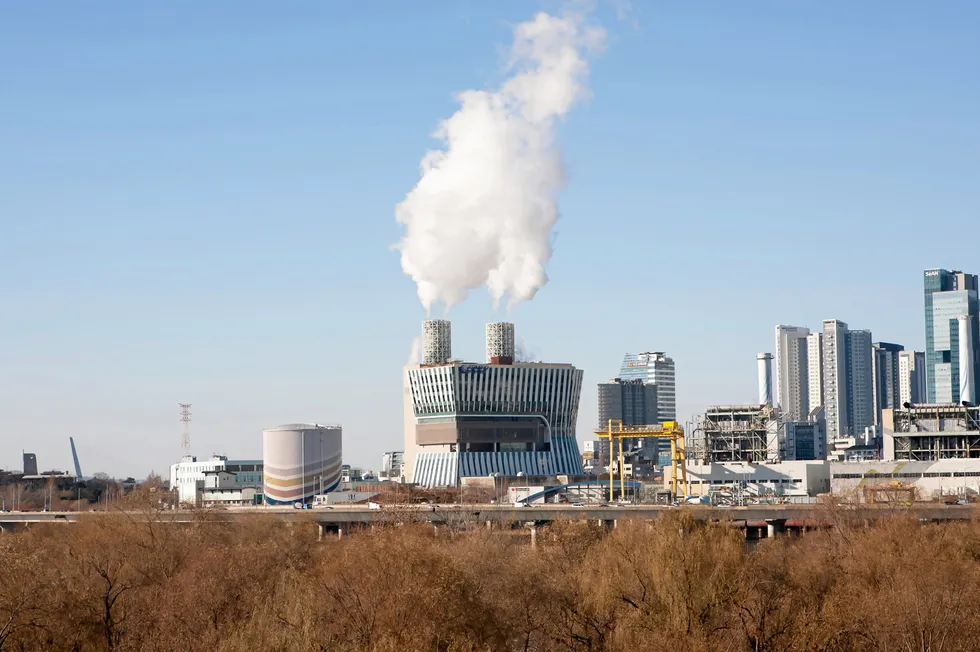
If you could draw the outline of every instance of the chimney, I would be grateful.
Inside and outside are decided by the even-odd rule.
[[[515,348],[514,324],[506,322],[486,323],[486,359],[489,364],[513,365]]]
[[[772,365],[773,355],[770,353],[759,353],[757,356],[759,404],[772,406]]]
[[[422,364],[428,366],[445,364],[452,357],[451,344],[451,324],[449,320],[436,319],[422,321],[423,352]]]

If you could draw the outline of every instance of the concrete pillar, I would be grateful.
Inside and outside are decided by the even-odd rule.
[[[776,533],[776,527],[774,523],[770,521],[771,522],[767,522],[767,531],[766,538],[774,538]]]
[[[338,538],[338,539],[342,539],[344,535],[344,531],[342,527],[338,526],[337,532]]]
[[[536,548],[537,527],[532,524],[530,528],[530,539],[532,548]]]
[[[324,525],[321,523],[317,523],[317,541],[322,541],[324,533]]]
[[[486,528],[487,530],[491,530],[492,528],[492,521],[488,520],[486,522]]]

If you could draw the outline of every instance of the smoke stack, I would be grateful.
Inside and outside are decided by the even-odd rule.
[[[513,364],[515,353],[515,347],[514,324],[507,322],[486,323],[486,358],[488,363],[508,365]]]
[[[451,324],[448,319],[423,320],[422,327],[423,350],[422,365],[438,365],[446,363],[451,357]]]
[[[976,404],[974,369],[974,344],[972,336],[972,318],[968,316],[958,316],[959,357],[960,401],[966,401],[972,404]]]
[[[758,378],[759,400],[760,405],[772,405],[772,365],[773,355],[770,353],[757,353]]]

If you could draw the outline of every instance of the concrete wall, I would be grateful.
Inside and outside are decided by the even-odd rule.
[[[905,486],[915,486],[918,500],[932,500],[945,496],[980,495],[980,459],[951,459],[935,462],[898,462],[892,461],[840,463],[830,463],[832,493],[837,497],[860,499],[866,486],[884,486],[900,483]]]
[[[687,471],[691,495],[706,495],[712,492],[737,487],[744,482],[748,496],[765,495],[785,496],[790,495],[814,497],[830,490],[829,463],[822,460],[812,461],[796,461],[762,464],[742,463],[688,464]],[[665,488],[671,488],[673,468],[668,466],[664,470]]]

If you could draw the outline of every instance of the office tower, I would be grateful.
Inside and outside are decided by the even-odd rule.
[[[901,398],[901,382],[900,353],[904,351],[904,347],[897,344],[878,342],[872,345],[872,363],[874,415],[875,424],[882,425],[882,409],[896,409],[901,408],[903,402]]]
[[[822,338],[821,333],[814,333],[807,336],[808,405],[809,413],[823,404],[822,348],[821,350]]]
[[[823,320],[822,329],[823,398],[828,442],[840,437],[855,436],[875,422],[873,387],[871,332],[867,330],[850,331],[844,322],[837,320]]]
[[[846,390],[847,382],[847,324],[836,320],[823,320],[822,329],[823,394],[827,436],[829,441],[847,434],[847,417],[849,409],[848,395]]]
[[[927,391],[926,386],[925,361],[925,352],[901,351],[899,355],[899,406],[904,406],[905,403],[916,404],[926,402]]]
[[[32,453],[23,453],[23,474],[29,476],[34,476],[38,475],[38,470],[36,454]]]
[[[784,325],[778,325],[775,330],[776,334],[776,402],[780,411],[786,418],[796,421],[804,420],[809,412],[807,337],[810,333],[808,328]]]
[[[663,352],[647,352],[636,354],[626,354],[619,375],[620,380],[640,380],[647,384],[656,385],[657,416],[656,423],[660,423],[677,420],[676,407],[676,382],[674,361]]]
[[[960,403],[961,367],[958,316],[972,317],[966,331],[971,335],[965,345],[968,349],[972,344],[972,355],[963,355],[968,367],[972,367],[972,379],[976,379],[980,373],[980,361],[976,344],[980,338],[980,302],[978,298],[978,281],[976,275],[942,269],[932,269],[924,271],[926,341],[926,376],[927,392],[926,401],[930,403]]]
[[[598,428],[605,429],[610,419],[621,420],[624,425],[641,425],[657,423],[659,418],[657,400],[657,386],[640,380],[630,380],[614,379],[606,383],[598,384]],[[642,449],[641,455],[646,461],[656,461],[657,443],[655,439],[640,440],[631,438],[623,441],[624,450]],[[609,439],[599,439],[600,449],[599,456],[601,465],[608,465],[610,458]]]
[[[767,405],[772,406],[773,402],[772,379],[772,365],[773,355],[769,353],[759,353],[757,356],[757,367],[759,387],[759,396],[758,400],[760,405]]]

